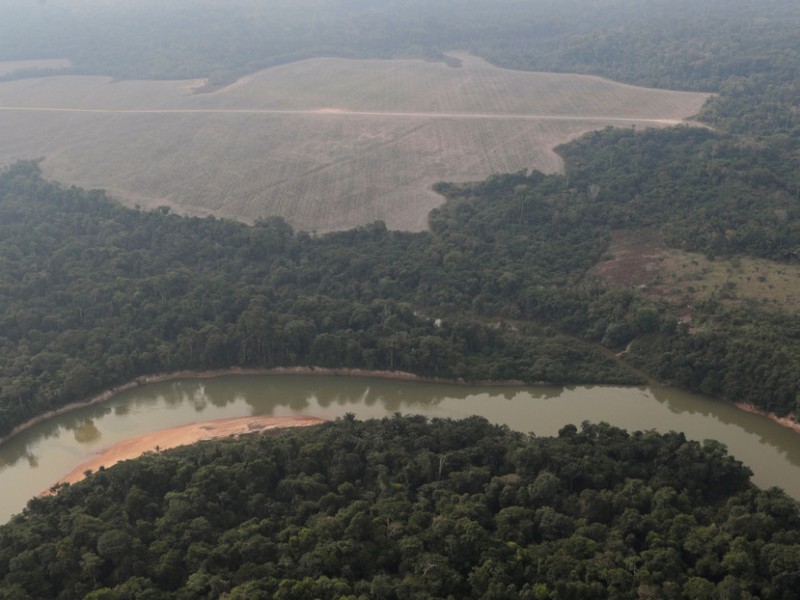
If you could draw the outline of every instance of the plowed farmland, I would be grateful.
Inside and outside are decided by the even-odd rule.
[[[69,184],[105,188],[126,203],[150,207],[166,204],[186,214],[211,214],[247,221],[278,214],[300,229],[321,231],[343,229],[381,219],[391,228],[415,230],[425,229],[428,211],[442,202],[430,188],[435,181],[479,180],[493,173],[533,168],[554,173],[563,167],[553,147],[588,131],[609,126],[661,127],[678,123],[696,114],[709,95],[639,88],[588,76],[519,72],[496,68],[477,58],[460,54],[462,67],[415,60],[366,60],[314,59],[265,70],[212,93],[197,93],[203,81],[113,81],[107,78],[64,76],[0,83],[0,162],[42,157],[45,175]]]

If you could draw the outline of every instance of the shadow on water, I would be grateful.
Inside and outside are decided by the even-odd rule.
[[[7,469],[16,465],[23,458],[27,459],[30,465],[35,466],[38,464],[38,460],[34,454],[29,450],[26,444],[16,444],[13,440],[6,443],[0,453],[0,473]]]
[[[75,441],[82,444],[90,443],[98,441],[102,436],[101,432],[95,425],[93,419],[86,419],[77,427],[73,431]]]
[[[264,377],[252,376],[218,378],[207,383],[206,390],[209,396],[214,398],[214,402],[243,400],[252,406],[257,414],[270,414],[278,407],[287,407],[293,410],[303,410],[313,406],[325,408],[337,406],[381,406],[390,413],[400,410],[409,410],[415,407],[425,408],[436,406],[444,400],[463,400],[478,394],[487,394],[496,400],[514,400],[522,390],[537,398],[547,398],[556,397],[563,393],[563,388],[550,386],[539,388],[516,386],[480,386],[397,381],[375,378],[282,376]]]
[[[32,468],[38,466],[38,459],[35,447],[45,441],[52,440],[57,440],[66,432],[72,432],[74,440],[80,444],[89,444],[94,443],[101,439],[103,433],[95,426],[95,420],[101,419],[105,416],[111,414],[113,410],[110,406],[100,405],[56,417],[38,424],[0,446],[0,472],[6,468],[13,467],[21,460],[25,459]],[[86,414],[87,409],[91,414]]]
[[[657,401],[667,406],[670,411],[677,414],[683,413],[696,414],[718,418],[729,424],[736,424],[735,419],[727,408],[732,408],[734,412],[741,412],[727,402],[698,394],[685,392],[679,389],[660,386],[654,386],[649,388],[652,395]]]
[[[723,424],[739,429],[744,433],[755,437],[759,444],[775,449],[793,465],[800,466],[800,436],[795,432],[771,420],[767,417],[742,410],[731,403],[723,400],[685,392],[671,388],[656,386],[650,389],[653,397],[659,402],[667,406],[672,413],[679,414],[701,415]]]
[[[39,461],[38,457],[32,452],[28,448],[26,444],[20,444],[16,445],[9,442],[0,455],[0,474],[6,469],[13,467],[21,460],[26,460],[30,468],[34,468],[38,467]]]

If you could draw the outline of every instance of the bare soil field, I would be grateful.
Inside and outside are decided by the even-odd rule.
[[[646,232],[626,232],[615,232],[606,260],[596,266],[592,274],[619,286],[641,289],[651,297],[662,297],[686,307],[686,320],[690,318],[692,304],[713,297],[724,303],[756,302],[763,307],[795,312],[800,311],[800,266],[783,264],[763,259],[745,257],[708,259],[702,254],[681,251],[664,247],[654,234]]]
[[[496,173],[533,169],[556,173],[564,166],[552,148],[589,131],[610,126],[661,127],[677,124],[697,113],[709,95],[638,88],[588,76],[519,72],[496,68],[475,57],[460,54],[461,68],[417,60],[371,60],[311,59],[262,71],[212,93],[196,93],[204,81],[114,81],[100,77],[53,77],[0,83],[0,164],[23,158],[42,158],[45,175],[69,184],[104,188],[124,202],[148,208],[166,204],[183,214],[214,215],[248,221],[271,215],[284,216],[294,227],[321,232],[347,228],[381,219],[392,229],[425,230],[428,212],[443,200],[429,188],[437,181],[475,181]]]

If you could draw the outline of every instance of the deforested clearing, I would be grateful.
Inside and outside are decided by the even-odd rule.
[[[492,174],[530,169],[557,173],[563,164],[552,148],[586,132],[606,127],[659,127],[677,124],[697,113],[709,95],[639,88],[589,76],[521,72],[497,68],[478,58],[459,54],[460,68],[418,60],[369,60],[313,59],[260,71],[212,93],[197,93],[203,81],[113,81],[107,78],[63,76],[0,83],[1,162],[42,157],[45,175],[69,184],[105,188],[122,201],[148,208],[166,204],[185,214],[210,214],[247,221],[278,214],[300,229],[320,231],[343,229],[381,219],[392,229],[420,230],[426,228],[428,212],[443,200],[430,189],[433,182],[480,180]]]

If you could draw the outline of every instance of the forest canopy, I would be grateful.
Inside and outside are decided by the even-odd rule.
[[[320,237],[294,230],[278,218],[264,218],[254,225],[124,208],[101,192],[67,188],[41,178],[36,162],[20,162],[0,172],[0,437],[27,419],[139,376],[164,371],[242,366],[316,365],[408,370],[428,377],[563,382],[641,383],[642,374],[782,414],[800,414],[800,317],[793,311],[735,299],[730,289],[687,306],[671,298],[596,277],[618,232],[636,232],[676,251],[702,253],[709,260],[747,257],[787,267],[800,263],[800,115],[797,86],[800,57],[800,8],[794,0],[754,2],[662,0],[403,2],[256,2],[120,2],[0,0],[0,59],[69,58],[73,67],[59,72],[149,78],[207,77],[212,88],[264,67],[312,56],[419,57],[445,61],[444,51],[465,47],[501,66],[598,74],[636,84],[717,92],[698,118],[711,127],[684,127],[655,131],[609,128],[558,148],[567,168],[563,176],[524,172],[493,176],[480,183],[436,186],[448,201],[430,214],[430,231],[413,234],[387,230],[382,222]],[[305,431],[201,445],[118,465],[50,497],[33,499],[25,513],[0,529],[0,598],[168,598],[435,597],[526,598],[575,597],[793,598],[800,584],[798,505],[777,490],[758,490],[720,444],[688,442],[682,434],[626,433],[604,424],[567,425],[554,440],[516,434],[474,418],[460,423],[400,417],[366,424],[347,419]],[[37,71],[11,73],[7,78],[43,75]]]
[[[25,512],[0,529],[0,599],[75,598],[151,599],[190,598],[462,598],[505,599],[642,597],[782,599],[792,597],[800,583],[800,517],[797,504],[778,490],[759,490],[749,483],[749,473],[716,442],[688,442],[682,434],[628,433],[605,424],[566,425],[556,439],[525,436],[476,418],[459,421],[398,417],[362,423],[350,418],[312,428],[196,446],[144,457],[100,472],[49,497],[33,499]]]

